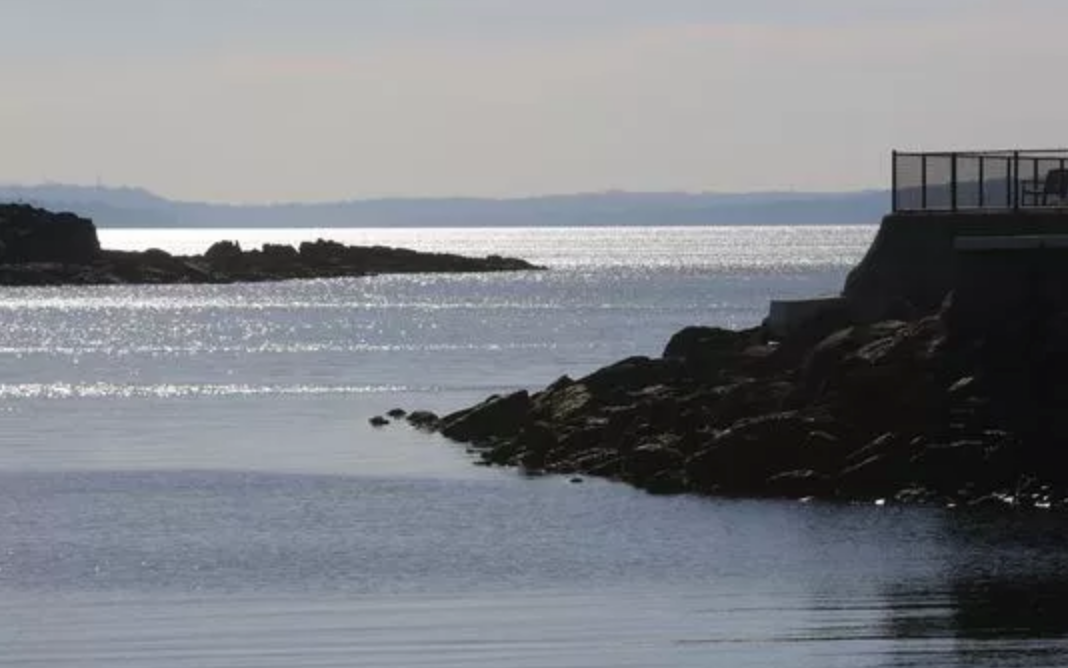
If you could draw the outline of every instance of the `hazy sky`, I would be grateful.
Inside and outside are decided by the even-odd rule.
[[[690,190],[842,189],[886,186],[890,148],[1037,147],[1068,145],[1068,94],[1063,65],[1068,61],[1067,0],[0,0],[0,181],[27,183],[46,181],[138,185],[174,198],[238,202],[433,195],[503,196],[602,190]]]

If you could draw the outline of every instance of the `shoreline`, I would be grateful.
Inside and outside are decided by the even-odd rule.
[[[953,339],[941,314],[910,322],[888,321],[837,330],[804,349],[764,343],[762,328],[738,331],[692,326],[675,335],[660,358],[631,357],[575,380],[565,376],[542,390],[490,397],[480,404],[440,417],[419,410],[405,417],[412,426],[466,445],[482,464],[515,468],[531,474],[585,475],[620,481],[656,494],[691,493],[710,496],[975,506],[1054,508],[1068,510],[1068,481],[1050,458],[1033,444],[1044,437],[1021,434],[1033,411],[1011,403],[1020,386],[992,375],[984,359],[962,359],[973,342]]]
[[[659,357],[631,357],[575,380],[565,376],[543,389],[497,396],[442,417],[418,412],[408,418],[413,425],[466,445],[481,463],[543,473],[605,477],[657,493],[974,506],[1068,509],[1068,382],[1068,291],[1068,265],[1059,247],[999,247],[1000,238],[989,234],[983,252],[958,251],[951,221],[888,216],[864,260],[851,272],[841,297],[780,332],[768,323],[742,332],[712,327],[688,327],[673,336]]]

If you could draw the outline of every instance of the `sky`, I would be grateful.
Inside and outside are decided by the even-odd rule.
[[[890,149],[1031,148],[1068,146],[1065,134],[1068,2],[1061,0],[116,0],[0,0],[0,183],[51,182],[138,186],[175,199],[238,203],[441,196],[509,197],[596,191],[830,191],[888,187]]]

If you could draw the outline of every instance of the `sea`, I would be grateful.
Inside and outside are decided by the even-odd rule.
[[[249,246],[323,239],[433,251],[521,256],[549,269],[496,274],[402,275],[230,285],[2,288],[0,297],[0,666],[186,668],[375,666],[464,668],[767,667],[813,668],[1028,667],[1068,665],[1068,519],[1055,513],[654,496],[604,480],[525,476],[513,470],[480,467],[463,447],[397,423],[374,429],[367,420],[393,408],[455,411],[495,393],[541,388],[565,373],[575,378],[628,355],[658,356],[672,333],[692,323],[742,329],[760,323],[771,299],[835,294],[874,236],[875,226],[862,225],[472,229],[101,229],[105,247],[194,253],[223,238]]]

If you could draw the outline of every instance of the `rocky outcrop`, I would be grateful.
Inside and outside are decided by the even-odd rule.
[[[423,424],[467,445],[485,463],[541,472],[609,477],[655,492],[966,504],[1004,504],[1068,508],[1068,309],[1068,237],[1039,235],[1067,227],[1064,214],[1029,213],[996,215],[889,216],[864,261],[850,274],[842,300],[792,324],[784,335],[765,326],[743,331],[691,326],[673,335],[659,358],[631,357],[576,380],[565,376],[543,390],[491,398],[477,406]],[[956,236],[986,237],[979,243],[957,244]],[[1025,232],[1004,240],[996,233]]]
[[[0,205],[0,285],[110,284],[115,283],[223,283],[362,276],[386,273],[425,273],[511,271],[539,268],[522,260],[497,256],[474,258],[442,253],[424,253],[398,248],[349,246],[326,240],[302,243],[299,248],[282,245],[266,245],[260,250],[244,250],[234,241],[219,241],[200,256],[175,256],[156,248],[139,253],[101,249],[92,221],[64,213],[57,214],[24,205]]]
[[[1048,318],[1038,331],[1013,325],[957,330],[961,315],[950,300],[937,314],[916,319],[847,325],[804,343],[767,344],[762,330],[731,331],[714,328],[688,328],[674,336],[660,358],[631,358],[575,380],[565,376],[542,391],[490,398],[481,405],[443,417],[435,426],[448,438],[467,443],[485,463],[542,472],[604,476],[656,492],[860,500],[888,499],[953,504],[984,503],[997,499],[1034,504],[1064,504],[1068,491],[1068,418],[1062,417],[1068,389],[1042,380],[1068,374],[1068,337],[1067,318]],[[1037,338],[1049,342],[1038,355],[1024,353]]]
[[[101,249],[93,222],[68,213],[53,213],[26,205],[15,205],[0,206],[0,262],[6,265],[31,263],[90,264],[98,258]]]

